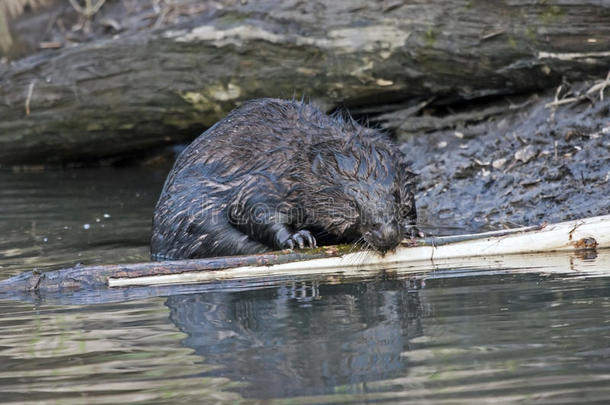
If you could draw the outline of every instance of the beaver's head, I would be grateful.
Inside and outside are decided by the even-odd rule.
[[[360,131],[342,140],[327,141],[312,146],[309,155],[315,187],[308,187],[309,191],[316,202],[310,215],[314,215],[313,220],[329,232],[346,240],[361,241],[378,251],[383,253],[396,248],[410,227],[415,223],[416,215],[413,191],[414,176],[404,163],[402,154],[387,140],[373,130],[361,127]]]

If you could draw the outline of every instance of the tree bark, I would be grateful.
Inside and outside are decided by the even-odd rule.
[[[606,75],[610,60],[610,3],[592,0],[530,1],[508,0],[491,3],[481,0],[383,1],[294,1],[254,0],[227,5],[220,14],[200,16],[178,26],[107,39],[58,50],[49,50],[0,67],[0,165],[59,163],[127,154],[194,137],[244,100],[256,97],[306,97],[326,108],[341,105],[352,107],[430,98],[431,93],[444,99],[463,100],[526,92],[557,85],[564,77],[572,81]]]

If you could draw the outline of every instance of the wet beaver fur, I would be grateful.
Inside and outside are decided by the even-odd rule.
[[[362,242],[382,253],[395,248],[404,236],[412,236],[415,232],[416,212],[413,191],[414,175],[408,169],[398,148],[376,130],[361,126],[352,119],[336,114],[330,117],[308,103],[275,99],[257,99],[245,103],[193,141],[179,156],[165,183],[154,213],[151,253],[154,259],[176,259],[258,253],[272,250],[349,242]]]

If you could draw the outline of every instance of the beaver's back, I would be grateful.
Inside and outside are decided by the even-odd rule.
[[[202,176],[193,168],[207,166],[204,175],[215,173],[221,177],[250,173],[258,166],[268,166],[274,163],[280,164],[293,161],[293,155],[309,145],[342,136],[335,129],[331,118],[309,104],[299,102],[276,99],[255,99],[247,102],[217,123],[192,142],[179,156],[166,182],[171,183],[181,174]]]

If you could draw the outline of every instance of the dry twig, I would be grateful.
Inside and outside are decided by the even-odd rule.
[[[545,107],[548,108],[555,108],[561,105],[569,104],[581,101],[590,98],[591,95],[599,90],[599,98],[602,102],[604,98],[604,92],[607,86],[610,85],[610,70],[606,78],[606,79],[598,81],[592,86],[583,94],[578,95],[561,99],[558,98],[561,91],[563,85],[560,85],[557,90],[554,101],[546,104]]]
[[[82,6],[75,0],[69,0],[70,3],[75,10],[80,14],[84,16],[89,19],[99,11],[104,4],[106,0],[98,0],[94,4],[94,0],[85,0],[84,6]]]
[[[33,81],[29,84],[28,91],[25,103],[25,111],[26,115],[30,116],[30,104],[33,93],[34,88],[35,84],[35,81]]]

